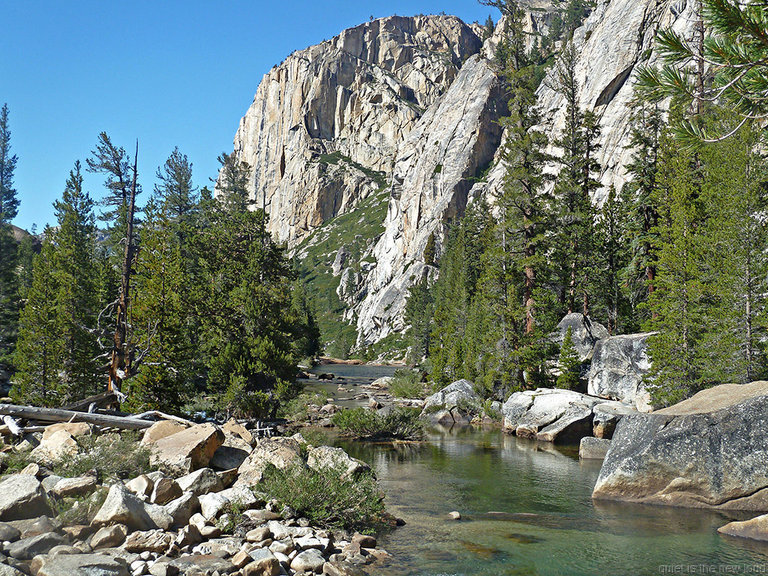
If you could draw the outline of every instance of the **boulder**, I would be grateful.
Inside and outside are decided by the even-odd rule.
[[[26,576],[25,573],[11,566],[3,564],[0,564],[0,576]]]
[[[439,408],[450,411],[455,408],[459,408],[462,412],[468,412],[471,408],[480,406],[482,399],[474,389],[473,383],[463,378],[451,384],[425,399],[424,410],[428,413],[434,411]]]
[[[552,336],[552,340],[560,346],[561,346],[569,327],[571,331],[573,343],[579,356],[580,361],[584,362],[590,360],[593,355],[593,351],[598,340],[609,337],[609,332],[602,324],[592,321],[589,317],[579,313],[569,313],[558,324],[555,332]]]
[[[215,452],[210,462],[210,466],[219,470],[227,470],[239,467],[248,456],[252,448],[250,444],[238,436],[229,435],[225,435],[225,442]]]
[[[31,456],[36,462],[49,463],[56,462],[66,457],[70,457],[77,453],[78,449],[77,442],[70,432],[64,429],[59,429],[48,436],[43,438],[38,446],[32,450]]]
[[[702,508],[768,511],[768,382],[754,382],[746,385],[725,384],[700,392],[691,398],[676,405],[650,414],[625,415],[618,424],[593,492],[593,498]]]
[[[155,504],[162,505],[166,504],[182,495],[183,491],[175,480],[163,477],[158,479],[155,483],[150,497],[150,501]]]
[[[345,478],[352,478],[364,473],[370,472],[371,468],[368,464],[360,460],[351,457],[341,448],[335,448],[327,446],[320,446],[311,449],[307,457],[307,463],[308,467],[316,471],[320,472],[325,469],[331,469],[342,471]]]
[[[127,527],[121,524],[118,524],[101,528],[92,536],[89,544],[93,549],[106,548],[111,548],[119,546],[125,541],[127,534]]]
[[[224,434],[219,427],[211,423],[205,423],[188,428],[162,438],[151,443],[152,453],[150,460],[152,465],[164,467],[177,471],[188,473],[207,466],[214,453],[224,443]]]
[[[197,497],[191,492],[185,492],[179,497],[168,503],[164,507],[165,511],[172,517],[174,526],[182,526],[188,523],[190,518],[199,508],[199,502]]]
[[[225,434],[225,436],[234,436],[238,437],[246,442],[250,445],[254,444],[255,440],[256,440],[250,431],[233,419],[231,419],[222,425],[222,430]]]
[[[325,563],[325,559],[320,551],[315,549],[309,549],[301,552],[293,558],[290,565],[291,569],[297,572],[318,573],[322,571],[322,568]]]
[[[617,401],[607,401],[595,405],[593,409],[593,435],[597,438],[611,438],[618,422],[624,415],[637,413],[637,410],[632,407]]]
[[[650,396],[643,379],[650,367],[650,361],[647,353],[649,337],[656,333],[643,333],[608,337],[599,341],[595,345],[588,378],[588,393],[603,398],[617,400],[630,405],[639,411],[646,412],[651,411]]]
[[[143,500],[147,498],[151,494],[154,487],[154,483],[147,475],[143,474],[126,483],[125,487]]]
[[[167,420],[161,420],[156,422],[149,428],[145,431],[141,443],[143,445],[150,445],[161,439],[182,431],[187,429],[187,426],[175,421]]]
[[[219,513],[230,501],[220,493],[211,493],[199,496],[199,501],[202,515],[204,516],[206,520],[211,520],[217,517]]]
[[[60,422],[62,423],[57,423],[47,426],[43,432],[42,441],[44,442],[52,435],[62,430],[68,432],[72,437],[76,438],[82,436],[91,434],[91,425],[84,422]]]
[[[137,531],[128,535],[123,546],[124,549],[130,552],[166,552],[175,539],[175,535],[161,530],[150,530],[148,531]]]
[[[262,440],[238,469],[239,477],[234,486],[252,486],[258,484],[261,480],[265,469],[270,464],[281,470],[285,470],[293,466],[305,466],[300,453],[300,444],[295,439],[278,437]]]
[[[0,541],[3,542],[9,541],[12,542],[19,539],[21,535],[21,531],[17,528],[8,523],[0,522]]]
[[[263,548],[257,548],[248,553],[252,561],[246,566],[243,572],[244,576],[276,576],[280,574],[280,564],[277,558],[269,549]]]
[[[733,521],[719,528],[718,533],[730,536],[762,541],[768,541],[768,513],[745,521]]]
[[[591,437],[582,437],[579,448],[579,458],[582,459],[603,460],[610,446],[610,440],[606,439]]]
[[[143,502],[122,484],[116,483],[110,487],[106,500],[92,521],[93,526],[101,526],[113,524],[123,524],[133,530],[146,530],[153,529],[158,527],[148,512]]]
[[[574,391],[555,389],[536,389],[538,390],[513,393],[502,406],[503,428],[506,432],[525,437],[551,442],[574,442],[592,433],[592,409],[600,400]]]
[[[183,492],[191,492],[197,496],[211,492],[219,492],[222,488],[222,484],[220,479],[216,472],[209,468],[201,468],[201,469],[179,478],[175,481]]]
[[[5,550],[8,555],[19,560],[30,560],[35,556],[46,553],[55,546],[65,544],[66,541],[64,537],[54,532],[49,532],[28,538],[24,538],[9,545]]]
[[[235,566],[228,560],[209,554],[193,554],[180,557],[171,562],[169,565],[178,570],[178,573],[188,576],[206,576],[214,574],[215,571],[220,574],[230,574],[236,570]]]
[[[130,576],[130,571],[124,559],[103,554],[75,554],[71,555],[59,555],[43,559],[42,564],[36,576],[62,576],[85,575],[112,576]]]
[[[231,487],[218,493],[232,503],[237,505],[241,509],[248,509],[258,504],[259,500],[249,488],[242,486],[235,487]]]
[[[74,478],[63,478],[57,481],[53,487],[52,492],[59,497],[81,496],[89,494],[94,491],[97,485],[97,480],[95,476],[88,475]]]
[[[34,476],[18,474],[8,477],[0,482],[0,520],[5,521],[32,518],[42,515],[51,514],[51,509],[45,492],[41,484]]]

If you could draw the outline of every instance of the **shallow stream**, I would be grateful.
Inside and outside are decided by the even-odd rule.
[[[527,441],[492,430],[465,429],[430,433],[424,442],[398,445],[335,441],[353,455],[372,465],[385,492],[388,511],[405,520],[406,525],[381,538],[380,544],[394,556],[391,565],[375,571],[384,576],[525,575],[758,574],[768,574],[768,545],[718,535],[716,530],[732,518],[743,519],[751,515],[730,515],[689,509],[593,502],[590,495],[600,469],[600,462],[579,461],[576,448]],[[345,379],[355,377],[355,383],[385,375],[378,369],[368,377],[369,366],[344,366]],[[320,385],[333,397],[338,397],[337,382]],[[456,510],[462,515],[461,520],[450,520],[447,513]],[[335,365],[325,365],[321,371],[340,374]]]

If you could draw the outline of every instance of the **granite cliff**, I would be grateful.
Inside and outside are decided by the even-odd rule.
[[[423,257],[428,240],[432,236],[439,256],[449,224],[462,216],[468,202],[483,195],[492,202],[503,181],[504,167],[498,154],[505,137],[497,120],[506,113],[504,93],[491,59],[500,28],[482,43],[483,28],[446,15],[378,19],[343,32],[338,37],[293,54],[265,76],[235,136],[235,153],[253,167],[253,199],[269,213],[271,231],[304,258],[314,250],[313,275],[326,275],[340,316],[356,327],[357,345],[372,344],[403,329],[403,313],[409,285],[436,270]],[[684,33],[692,28],[691,4],[685,0],[601,0],[574,35],[580,106],[597,112],[601,129],[602,186],[593,197],[599,204],[611,184],[620,187],[626,180],[625,164],[631,152],[626,146],[630,130],[628,106],[633,97],[638,65],[655,63],[653,40],[659,27],[672,27]],[[542,128],[553,141],[563,126],[565,105],[550,71],[537,92],[542,114]],[[526,26],[533,37],[546,31],[555,8],[543,0],[529,5]],[[339,216],[349,214],[345,231],[340,231]]]

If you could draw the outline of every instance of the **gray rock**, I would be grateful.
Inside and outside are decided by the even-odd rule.
[[[210,466],[219,470],[227,470],[239,467],[251,452],[251,446],[241,440],[240,442],[245,446],[239,447],[225,444],[218,448],[211,459]]]
[[[19,539],[21,533],[19,529],[7,523],[0,522],[0,542],[12,542]]]
[[[193,426],[159,439],[151,443],[152,451],[150,459],[151,464],[173,470],[177,472],[188,473],[207,466],[216,450],[224,443],[224,434],[219,427],[211,423],[206,423]]]
[[[588,390],[589,394],[609,399],[617,400],[630,405],[639,411],[646,412],[651,411],[650,396],[643,379],[650,367],[650,361],[647,354],[648,340],[654,333],[644,333],[609,337],[596,343],[588,378]]]
[[[147,475],[143,474],[126,483],[125,487],[143,500],[147,499],[153,491],[154,483]]]
[[[350,252],[349,247],[343,245],[338,249],[331,268],[333,276],[339,276],[346,267],[348,261],[350,257]]]
[[[24,572],[22,572],[16,568],[12,566],[7,565],[0,563],[0,576],[25,576]]]
[[[216,518],[219,513],[230,501],[219,493],[211,493],[199,496],[199,501],[202,515],[208,520]]]
[[[162,505],[166,504],[182,495],[183,491],[175,480],[169,478],[161,477],[156,480],[150,497],[150,501],[155,504]]]
[[[573,343],[579,355],[580,360],[583,362],[591,359],[593,355],[593,351],[598,340],[608,338],[609,334],[608,330],[601,324],[593,321],[589,318],[580,313],[569,313],[559,323],[553,336],[554,341],[561,346],[569,327],[571,330]]]
[[[633,414],[638,411],[633,408],[620,402],[614,401],[609,401],[597,404],[593,407],[593,435],[597,438],[611,438],[617,424],[622,417],[629,414]]]
[[[183,492],[191,492],[197,496],[211,492],[219,492],[222,488],[221,481],[215,471],[210,468],[203,468],[175,480]]]
[[[190,518],[199,508],[199,502],[197,496],[190,492],[186,492],[176,499],[170,502],[164,506],[165,511],[172,517],[174,526],[182,526],[188,523]]]
[[[703,391],[683,402],[655,413],[629,415],[622,418],[617,427],[593,492],[593,498],[690,507],[768,511],[768,392],[768,382],[755,382],[747,385],[726,384]]]
[[[243,510],[250,508],[258,504],[259,500],[249,488],[240,486],[222,490],[219,494],[230,502],[237,505]]]
[[[573,442],[591,434],[592,428],[592,409],[600,400],[574,391],[554,389],[536,389],[538,390],[513,393],[502,407],[504,431],[521,436],[551,442]]]
[[[309,549],[299,553],[293,559],[290,566],[292,570],[308,572],[320,572],[325,563],[325,559],[320,551],[315,549]]]
[[[730,536],[761,541],[768,541],[768,513],[745,521],[733,521],[718,529],[718,533]]]
[[[72,576],[76,575],[93,576],[129,576],[130,572],[127,563],[122,558],[110,556],[103,554],[77,554],[75,555],[60,555],[44,559],[37,576]]]
[[[51,514],[51,509],[45,492],[40,482],[34,476],[18,474],[10,476],[0,482],[0,520],[5,521],[31,518],[46,514]]]
[[[123,546],[124,549],[130,552],[142,552],[146,551],[153,552],[166,552],[175,539],[175,535],[161,530],[150,530],[148,531],[136,531],[128,535]]]
[[[92,522],[93,525],[100,526],[112,524],[123,524],[132,529],[139,530],[146,530],[153,529],[158,527],[149,514],[143,502],[136,496],[127,490],[124,485],[117,483],[111,486],[105,502],[97,513]]]
[[[235,566],[229,561],[212,555],[204,554],[192,554],[187,556],[183,556],[172,561],[170,565],[179,570],[180,573],[186,576],[212,576],[216,571],[220,574],[230,574],[236,570]]]
[[[370,465],[360,460],[351,457],[341,448],[335,448],[327,446],[320,446],[311,449],[307,456],[307,466],[312,469],[319,472],[326,469],[331,469],[343,471],[343,477],[352,478],[371,471]]]
[[[305,463],[300,454],[300,445],[296,440],[289,438],[269,438],[261,441],[238,469],[238,479],[234,486],[252,486],[258,484],[261,480],[264,471],[269,463],[281,470],[285,470],[294,466],[304,467]]]
[[[19,540],[9,545],[6,550],[7,554],[12,557],[21,560],[30,560],[35,556],[46,553],[55,546],[67,543],[65,538],[57,533],[47,533]]]
[[[280,572],[280,564],[277,558],[269,549],[261,548],[257,548],[249,552],[252,561],[247,567],[246,575],[250,575],[277,576]]]
[[[586,459],[603,460],[610,446],[611,440],[592,437],[582,437],[579,448],[579,459]]]
[[[56,483],[51,491],[59,497],[81,496],[89,494],[94,491],[97,485],[97,480],[95,476],[84,476],[75,478],[63,478]]]
[[[441,408],[450,411],[454,408],[459,408],[467,411],[473,408],[479,409],[482,399],[474,389],[473,383],[465,379],[461,379],[452,383],[434,394],[426,398],[423,408],[427,413],[437,408]]]
[[[121,524],[117,524],[111,526],[105,527],[98,530],[91,538],[90,545],[93,549],[106,548],[111,548],[119,546],[124,542],[127,535],[127,527]]]

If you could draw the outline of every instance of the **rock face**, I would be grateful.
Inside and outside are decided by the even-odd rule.
[[[634,406],[638,411],[647,412],[651,411],[650,395],[643,381],[644,376],[651,367],[647,352],[648,338],[655,333],[643,333],[609,337],[598,341],[595,345],[588,380],[588,394],[615,400]]]
[[[256,205],[265,208],[270,220],[270,230],[281,241],[298,239],[311,229],[349,208],[381,187],[391,170],[398,146],[412,129],[421,115],[451,84],[463,62],[481,49],[481,41],[470,27],[452,16],[419,16],[410,18],[394,16],[369,22],[344,31],[333,39],[294,53],[265,75],[235,137],[234,147],[237,157],[253,166],[253,195]]]
[[[747,385],[726,384],[704,391],[679,404],[654,413],[624,416],[618,424],[593,493],[593,498],[704,508],[763,511],[768,510],[768,382],[755,382]]]
[[[490,62],[476,55],[466,62],[448,91],[419,121],[399,150],[394,170],[393,183],[384,232],[373,250],[376,265],[366,278],[362,289],[367,295],[359,307],[357,328],[361,342],[373,342],[404,328],[402,317],[409,286],[430,272],[422,257],[431,234],[441,243],[450,223],[463,216],[473,179],[478,178],[491,162],[501,139],[501,130],[498,119],[506,113],[501,85]]]

